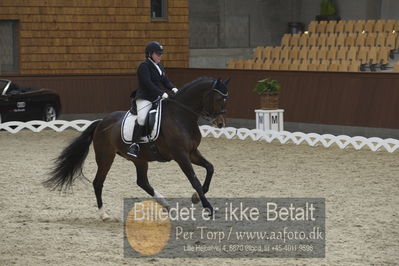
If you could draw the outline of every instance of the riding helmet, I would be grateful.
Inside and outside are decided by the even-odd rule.
[[[163,54],[163,47],[159,42],[153,41],[149,43],[148,43],[145,50],[146,57],[149,57],[152,53]]]

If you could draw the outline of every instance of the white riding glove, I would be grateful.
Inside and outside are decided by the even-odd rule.
[[[175,94],[179,91],[178,90],[177,88],[172,88],[173,93]]]
[[[165,92],[164,94],[163,92],[162,98],[164,99],[168,98],[168,94]]]

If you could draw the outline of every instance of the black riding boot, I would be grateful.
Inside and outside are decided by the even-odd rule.
[[[134,157],[138,157],[140,148],[139,147],[138,141],[142,135],[142,134],[144,127],[144,126],[139,125],[136,121],[133,133],[132,141],[132,145],[128,148],[127,154]]]

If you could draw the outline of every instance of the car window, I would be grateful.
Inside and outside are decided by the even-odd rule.
[[[0,80],[0,95],[1,95],[4,89],[8,83],[8,81],[2,80]]]
[[[21,93],[21,89],[20,88],[17,84],[13,83],[11,83],[6,93],[8,95],[14,95],[20,93]]]

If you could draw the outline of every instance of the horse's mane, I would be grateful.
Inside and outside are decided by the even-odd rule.
[[[190,88],[196,84],[201,82],[210,80],[214,80],[213,78],[207,77],[200,77],[196,79],[183,85],[179,90],[177,95],[181,95],[182,94],[186,91],[187,91],[188,88]]]

